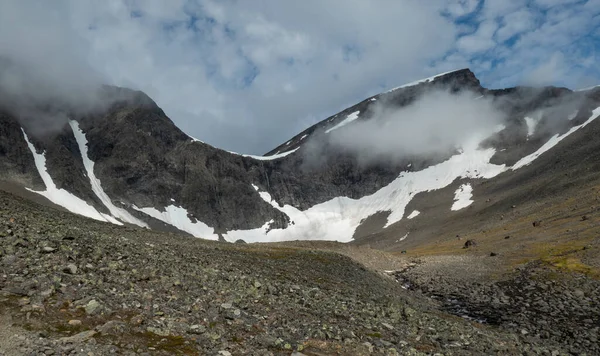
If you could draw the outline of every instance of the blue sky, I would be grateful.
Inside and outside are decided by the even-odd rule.
[[[600,84],[600,0],[457,0],[453,1],[381,0],[308,0],[300,1],[268,0],[169,0],[46,1],[38,0],[11,0],[0,2],[0,53],[38,66],[57,82],[56,87],[69,88],[87,78],[142,90],[151,96],[185,132],[215,146],[239,152],[258,154],[264,153],[309,126],[369,96],[404,83],[446,71],[467,67],[472,69],[485,86],[495,88],[519,85],[558,85],[577,88]]]

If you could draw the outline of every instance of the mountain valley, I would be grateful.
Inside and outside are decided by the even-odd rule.
[[[212,355],[263,354],[322,355],[529,354],[533,355],[600,354],[600,237],[600,153],[596,139],[600,133],[600,87],[578,92],[556,87],[484,89],[472,71],[463,69],[414,82],[369,98],[306,129],[261,157],[220,150],[187,135],[143,92],[106,86],[97,92],[98,105],[88,111],[67,103],[0,103],[0,325],[0,355],[43,354],[205,354]],[[404,116],[424,123],[407,127],[427,135],[402,132]],[[469,125],[452,128],[447,121],[462,116]],[[439,136],[447,131],[453,141]]]

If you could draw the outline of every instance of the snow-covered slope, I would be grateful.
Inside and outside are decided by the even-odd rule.
[[[329,133],[330,132],[346,125],[355,120],[359,118],[360,111],[356,111],[348,115],[345,119],[334,126],[326,130],[325,133]]]
[[[69,122],[73,132],[82,156],[82,160],[93,191],[95,194],[110,212],[113,218],[115,218],[127,223],[133,224],[142,227],[149,227],[146,223],[136,218],[124,209],[115,206],[110,198],[103,189],[100,181],[96,176],[94,172],[94,163],[88,156],[87,140],[77,121],[71,120]]]
[[[109,215],[100,213],[91,205],[82,199],[63,189],[58,189],[46,168],[46,162],[45,153],[38,153],[23,129],[23,135],[34,158],[36,168],[46,187],[46,191],[35,191],[30,189],[30,191],[37,193],[45,197],[52,202],[76,214],[82,215],[96,220],[109,222],[120,225],[123,224]]]
[[[561,135],[557,134],[553,136],[542,146],[538,150],[531,154],[520,159],[512,168],[514,170],[521,168],[530,164],[541,155],[549,150],[555,146],[564,139],[576,131],[584,127],[600,116],[600,108],[596,108],[593,112],[592,116],[586,121],[583,124],[572,127],[569,131]]]
[[[438,74],[431,77],[426,78],[417,80],[394,88],[388,91],[388,93],[391,92],[395,91],[399,89],[405,88],[421,84],[430,82],[438,78],[448,74],[455,72],[459,70],[453,70],[451,71],[450,71]]]

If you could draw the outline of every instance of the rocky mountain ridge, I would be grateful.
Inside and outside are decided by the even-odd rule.
[[[0,164],[2,181],[36,191],[49,189],[34,158],[44,156],[46,170],[57,190],[63,190],[85,202],[100,215],[119,222],[111,206],[125,211],[137,225],[169,230],[179,230],[195,236],[213,239],[264,241],[299,239],[334,239],[345,241],[362,237],[360,227],[378,214],[398,215],[391,225],[411,212],[393,211],[388,207],[399,204],[383,196],[390,195],[383,188],[397,192],[399,201],[410,202],[410,195],[421,192],[389,185],[405,175],[405,180],[427,169],[451,160],[458,152],[439,155],[409,156],[393,162],[375,162],[366,165],[358,163],[355,156],[330,145],[327,136],[356,122],[371,121],[378,105],[400,108],[408,106],[431,91],[441,90],[454,94],[465,92],[472,93],[474,100],[480,97],[488,98],[507,115],[504,128],[485,141],[481,148],[493,148],[489,162],[498,166],[511,166],[524,157],[535,153],[555,134],[562,134],[587,122],[600,104],[599,91],[573,92],[564,88],[514,88],[502,90],[485,90],[470,70],[465,69],[422,80],[367,99],[307,129],[261,158],[230,153],[192,139],[180,130],[151,99],[141,92],[105,87],[103,95],[109,105],[82,113],[71,110],[53,110],[47,119],[60,129],[40,133],[36,123],[9,105],[3,105],[0,117]],[[422,187],[426,190],[443,188],[461,177],[482,178],[479,173],[459,172],[446,183]],[[93,172],[103,192],[99,195],[84,163],[87,159],[93,163]],[[539,113],[535,132],[529,134],[526,116]],[[312,156],[319,156],[318,168],[305,165]],[[371,233],[391,224],[388,217],[388,224],[369,229]],[[79,143],[74,132],[81,130]],[[87,147],[86,158],[80,148]],[[316,152],[311,143],[318,142]]]

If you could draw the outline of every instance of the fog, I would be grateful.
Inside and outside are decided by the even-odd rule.
[[[2,4],[0,15],[0,106],[15,115],[25,124],[37,133],[62,129],[66,119],[66,111],[86,111],[103,104],[99,90],[104,79],[87,65],[85,45],[68,26],[69,20],[61,9],[61,4],[52,2],[34,1],[36,6],[23,6],[17,2],[8,2]]]
[[[415,155],[427,155],[446,154],[460,148],[465,142],[475,135],[492,132],[504,119],[504,114],[493,105],[492,101],[470,92],[451,94],[446,91],[433,91],[424,95],[408,106],[399,108],[384,104],[375,104],[371,119],[356,121],[342,128],[330,132],[327,139],[332,148],[353,154],[361,161],[396,161]]]

